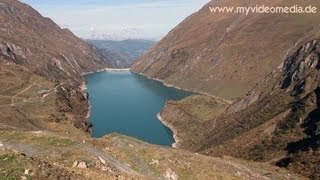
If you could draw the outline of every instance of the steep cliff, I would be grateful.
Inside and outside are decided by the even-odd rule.
[[[311,39],[315,34],[319,34],[320,21],[319,14],[264,14],[253,13],[249,14],[217,13],[211,13],[209,7],[234,7],[241,6],[246,7],[259,5],[272,6],[288,6],[297,5],[306,6],[310,4],[316,6],[319,4],[319,0],[309,1],[303,1],[295,0],[291,1],[281,0],[265,0],[261,1],[249,0],[216,0],[210,2],[199,11],[187,18],[175,28],[148,52],[144,55],[133,65],[132,70],[139,73],[155,78],[163,80],[167,83],[172,84],[187,89],[204,92],[227,99],[232,99],[243,95],[268,74],[272,72],[284,59],[290,53],[292,49]]]

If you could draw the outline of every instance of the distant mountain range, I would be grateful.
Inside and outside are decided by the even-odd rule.
[[[108,32],[102,33],[96,32],[93,30],[91,35],[87,38],[85,39],[98,40],[106,40],[117,41],[121,41],[129,39],[147,39],[142,37],[144,37],[144,33],[143,33],[137,29],[133,28],[125,28],[116,32]]]
[[[101,58],[114,67],[121,68],[127,68],[131,66],[140,56],[155,44],[155,42],[150,40],[134,39],[125,40],[121,41],[105,40],[95,40],[89,39],[91,40],[86,40],[88,43],[92,45],[93,49],[95,49],[97,53],[101,55]]]

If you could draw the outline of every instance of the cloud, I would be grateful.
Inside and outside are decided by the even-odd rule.
[[[51,18],[59,24],[63,24],[68,27],[80,37],[87,38],[93,34],[120,34],[127,29],[135,29],[145,38],[157,39],[163,36],[171,29],[186,17],[203,6],[209,0],[127,0],[86,0],[70,1],[54,0],[44,0],[40,1],[36,0],[25,0],[23,1],[29,3],[42,13],[43,15]]]

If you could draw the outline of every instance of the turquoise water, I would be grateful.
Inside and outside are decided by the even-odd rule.
[[[134,74],[130,72],[103,72],[86,75],[91,107],[92,109],[91,116],[91,122],[94,127],[92,137],[100,137],[114,132],[134,137],[150,143],[162,145],[171,145],[174,141],[172,132],[159,121],[156,116],[161,110],[167,100],[178,100],[190,95],[190,93],[172,88],[165,87],[162,83],[148,79],[140,75]]]

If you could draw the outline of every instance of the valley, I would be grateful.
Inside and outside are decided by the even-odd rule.
[[[100,54],[101,58],[106,62],[112,66],[118,68],[127,68],[131,67],[138,58],[150,48],[155,44],[155,41],[139,39],[131,39],[119,41],[104,40],[96,39],[87,39],[86,41],[90,44],[97,53]]]
[[[129,136],[134,137],[147,142],[160,145],[169,146],[173,143],[172,132],[167,128],[163,126],[156,116],[167,100],[178,100],[190,95],[190,93],[171,88],[166,87],[162,84],[158,82],[150,80],[142,76],[136,74],[132,74],[128,69],[127,71],[121,70],[117,71],[113,70],[107,70],[109,71],[86,75],[87,87],[90,98],[91,112],[90,121],[93,125],[92,136],[98,138],[110,133],[118,133]]]

